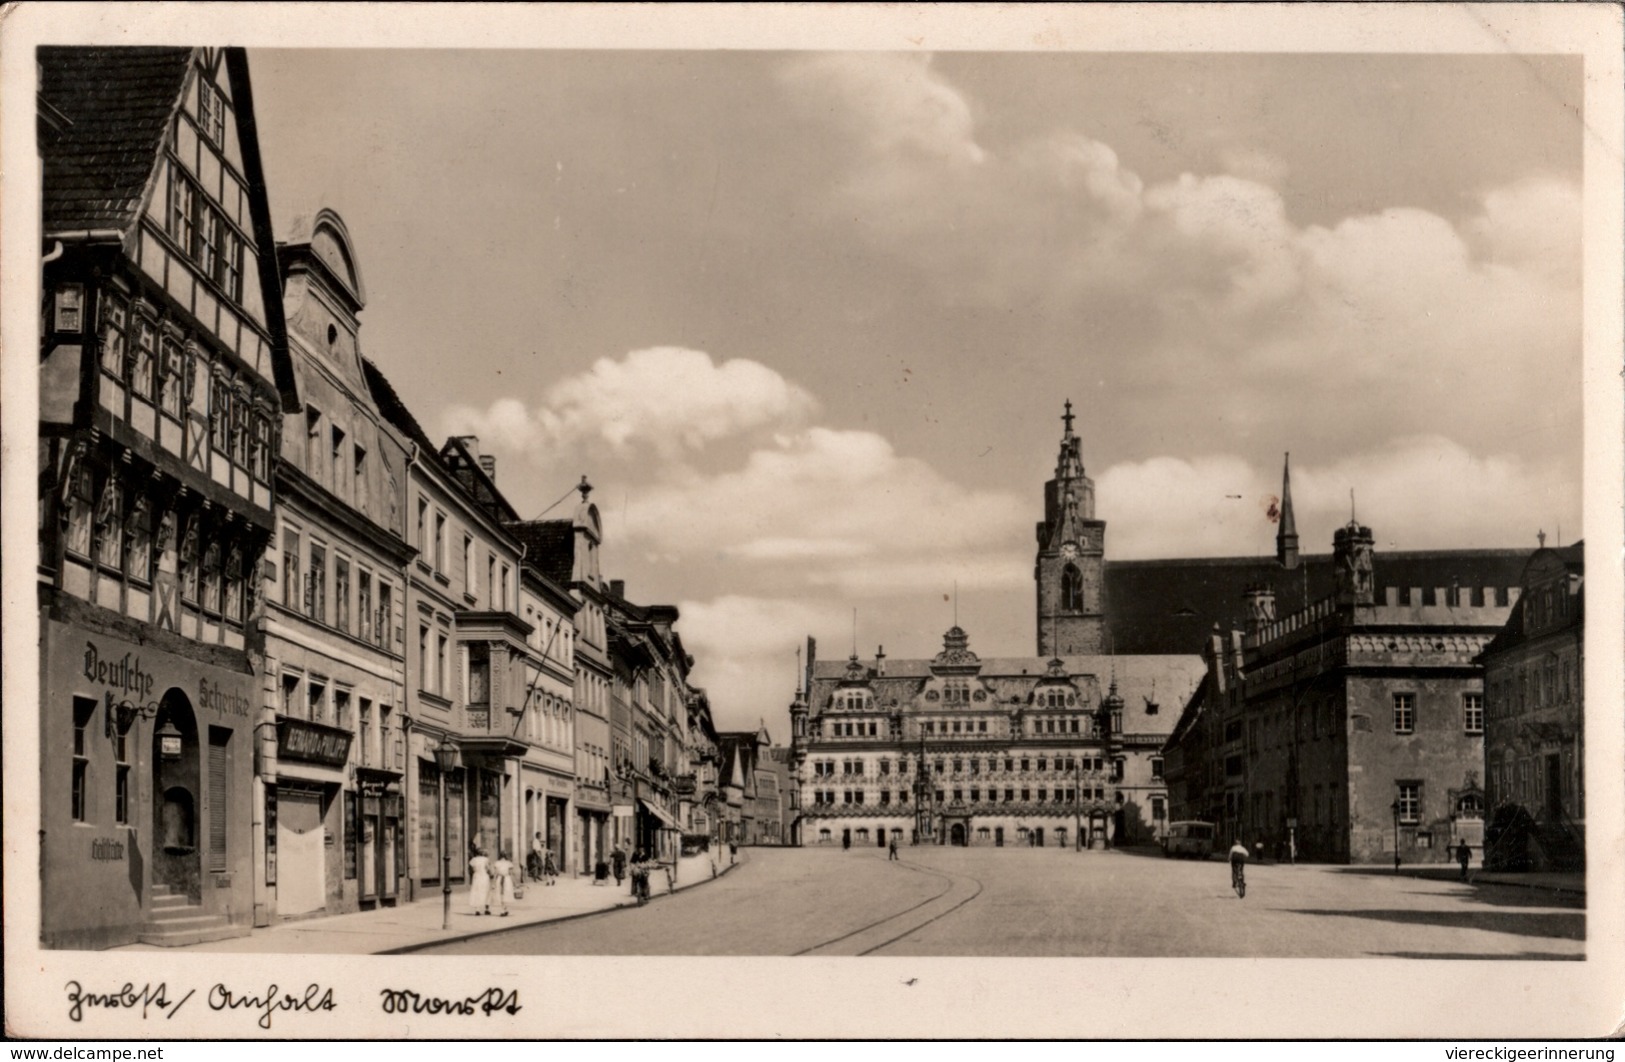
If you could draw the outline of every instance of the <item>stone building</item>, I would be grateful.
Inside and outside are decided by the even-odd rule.
[[[720,800],[719,767],[721,756],[719,735],[716,729],[707,692],[703,688],[689,685],[687,699],[687,724],[683,764],[674,784],[678,802],[678,819],[683,835],[685,854],[693,854],[703,847],[710,848],[721,843],[722,804]]]
[[[807,692],[792,705],[793,759],[799,752],[802,778],[798,826],[800,844],[882,845],[895,836],[901,843],[1088,847],[1155,842],[1168,819],[1160,751],[1173,720],[1155,691],[1188,689],[1201,674],[1199,656],[1085,656],[981,659],[970,649],[968,634],[955,626],[945,634],[943,651],[930,660],[859,659],[855,653],[845,662],[820,662],[810,641]]]
[[[1331,595],[1277,617],[1275,589],[1257,584],[1244,595],[1249,616],[1244,630],[1213,629],[1204,652],[1208,676],[1187,702],[1167,747],[1174,815],[1217,823],[1222,838],[1238,836],[1273,853],[1331,862],[1441,861],[1452,843],[1481,844],[1483,823],[1484,682],[1476,658],[1504,622],[1519,591],[1508,585],[1468,583],[1462,572],[1480,569],[1484,558],[1440,552],[1421,564],[1413,555],[1401,571],[1412,580],[1426,570],[1426,581],[1398,586],[1375,551],[1370,529],[1353,521],[1336,532],[1331,556],[1335,582]]]
[[[505,847],[521,867],[538,834],[561,874],[579,871],[580,855],[575,837],[576,717],[573,704],[576,601],[529,557],[528,545],[516,532],[519,516],[496,486],[496,457],[482,453],[476,435],[452,437],[440,450],[440,461],[501,538],[484,539],[472,528],[462,535],[465,578],[493,589],[479,602],[479,590],[465,591],[465,608],[456,614],[459,662],[464,672],[469,727],[461,740],[463,748],[484,749],[487,772],[500,772],[513,798],[503,797],[495,845],[485,829],[490,856]],[[518,600],[506,596],[510,541],[516,545],[513,561],[518,580]]]
[[[248,61],[240,48],[41,48],[37,51],[43,253],[39,375],[40,865],[42,943],[48,947],[102,947],[132,942],[186,943],[248,932],[255,912],[255,778],[264,648],[258,574],[274,527],[274,465],[283,413],[298,410],[253,113]]]
[[[504,525],[525,547],[525,560],[555,585],[565,588],[575,605],[572,698],[575,711],[575,770],[574,805],[576,817],[571,833],[573,855],[569,863],[580,873],[591,873],[598,862],[607,859],[614,842],[610,827],[612,759],[609,716],[613,673],[609,656],[606,606],[608,587],[601,577],[599,551],[604,536],[597,506],[590,501],[592,487],[584,475],[579,486],[580,500],[571,519],[516,521]]]
[[[789,843],[789,795],[791,787],[791,777],[789,769],[789,749],[781,746],[770,746],[764,748],[758,759],[756,774],[756,796],[754,814],[756,834],[748,843],[759,845],[781,845]]]
[[[1506,623],[1479,657],[1484,667],[1485,796],[1489,813],[1484,864],[1493,869],[1581,870],[1585,864],[1584,711],[1584,544],[1549,549],[1543,545],[1529,558],[1520,581],[1522,592]]]
[[[406,830],[404,794],[406,697],[401,627],[406,563],[416,554],[403,536],[408,441],[378,413],[362,368],[358,318],[366,299],[358,258],[342,219],[325,209],[296,223],[279,249],[290,348],[304,408],[285,416],[276,467],[277,527],[265,566],[267,664],[261,698],[267,733],[257,785],[264,808],[257,873],[256,923],[394,904],[404,893]]]
[[[720,755],[719,792],[724,819],[720,837],[722,844],[748,845],[761,843],[762,820],[758,816],[761,793],[759,785],[763,775],[762,760],[772,742],[764,727],[756,731],[725,731],[718,734]]]
[[[578,777],[602,772],[604,761],[579,760],[580,740],[575,732],[580,716],[574,709],[574,618],[580,606],[566,589],[546,577],[526,559],[521,562],[520,602],[523,618],[531,627],[525,692],[517,720],[512,720],[514,732],[526,739],[528,746],[520,761],[521,812],[519,833],[521,840],[514,856],[521,863],[537,837],[552,856],[559,873],[580,873],[589,870],[574,806]]]
[[[1044,519],[1036,525],[1038,549],[1035,561],[1037,648],[1040,657],[1098,655],[1106,651],[1104,591],[1104,521],[1094,519],[1094,482],[1086,475],[1081,456],[1081,441],[1073,431],[1072,405],[1068,399],[1065,406],[1064,429],[1054,477],[1044,487]]]
[[[969,648],[969,636],[957,625],[945,634],[942,652],[930,660],[889,660],[879,651],[871,660],[819,661],[810,638],[804,681],[791,708],[792,743],[788,758],[795,794],[786,828],[797,844],[884,844],[894,836],[907,843],[1066,846],[1148,843],[1160,839],[1169,818],[1161,749],[1177,715],[1162,700],[1178,703],[1197,682],[1203,669],[1195,641],[1182,653],[1162,649],[1113,655],[1111,569],[1104,556],[1105,522],[1094,517],[1094,486],[1085,471],[1068,401],[1054,477],[1043,486],[1044,520],[1038,524],[1034,579],[1038,656],[982,659]]]
[[[526,703],[541,675],[554,670],[536,640],[536,626],[524,617],[520,593],[522,543],[505,528],[519,518],[496,487],[494,462],[483,460],[474,437],[452,437],[437,449],[375,363],[362,359],[369,386],[381,413],[412,444],[406,468],[407,542],[417,550],[407,569],[403,629],[407,709],[411,722],[406,741],[406,864],[414,890],[437,891],[442,883],[442,837],[449,866],[444,875],[454,885],[466,881],[467,862],[477,847],[493,857],[505,846],[520,864],[536,826],[537,792],[573,795],[573,786],[531,786],[532,816],[525,817],[525,763],[538,761],[537,741],[513,728],[530,714]],[[455,766],[443,775],[435,759],[442,744],[456,746]],[[573,714],[554,704],[568,733],[561,748],[573,748]],[[571,625],[559,615],[566,639]]]
[[[679,610],[669,605],[639,606],[626,598],[623,581],[611,580],[607,597],[610,659],[612,670],[610,727],[613,778],[614,842],[631,850],[643,850],[665,863],[675,863],[680,853],[679,778],[691,772],[687,763],[688,673],[693,664],[675,630]]]

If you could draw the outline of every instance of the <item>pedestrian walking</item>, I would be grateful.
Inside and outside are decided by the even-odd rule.
[[[1460,869],[1460,880],[1464,882],[1468,881],[1469,867],[1471,856],[1471,849],[1464,839],[1457,849],[1457,858]]]
[[[490,861],[482,849],[476,849],[476,854],[469,860],[469,873],[470,883],[469,904],[475,915],[490,915]]]
[[[507,917],[509,902],[512,898],[513,876],[516,869],[508,849],[505,847],[500,850],[498,859],[490,865],[490,871],[492,876],[491,891],[492,905],[500,917]]]
[[[844,831],[842,841],[843,850],[849,850],[851,843],[850,831]]]
[[[601,858],[595,862],[593,882],[593,886],[607,886],[610,875],[610,867],[608,862]]]
[[[536,832],[533,837],[527,859],[527,871],[532,881],[538,881],[542,878],[544,866],[543,858],[546,848],[540,832]]]
[[[622,847],[617,846],[612,853],[611,858],[612,869],[617,889],[621,886],[625,877],[627,861],[626,853]]]
[[[728,845],[730,857],[730,865],[736,862],[737,848],[737,844],[734,840],[730,839]]]
[[[552,850],[548,850],[543,855],[543,873],[545,886],[552,886],[557,883],[558,871]]]
[[[899,860],[897,838],[894,832],[890,839],[888,847],[888,860]]]
[[[633,854],[630,868],[631,876],[631,891],[633,896],[640,905],[647,903],[650,897],[649,888],[649,870],[643,850],[639,850]]]

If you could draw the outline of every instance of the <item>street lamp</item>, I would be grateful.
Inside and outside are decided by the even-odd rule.
[[[1399,830],[1401,805],[1397,797],[1391,806],[1394,826],[1394,870],[1397,876],[1400,870],[1401,862],[1399,845],[1400,834]]]
[[[443,737],[434,754],[439,774],[440,818],[440,844],[442,864],[443,930],[449,929],[449,914],[451,898],[451,886],[449,878],[449,866],[450,856],[448,838],[448,817],[446,775],[455,768],[458,756],[458,747],[447,737]]]

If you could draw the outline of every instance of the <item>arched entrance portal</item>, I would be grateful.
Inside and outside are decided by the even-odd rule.
[[[201,851],[199,846],[201,778],[197,722],[187,695],[177,688],[172,688],[163,695],[155,722],[149,769],[153,802],[153,884],[167,886],[175,893],[188,897],[192,903],[202,903]]]
[[[955,822],[950,826],[950,844],[956,846],[967,846],[967,833],[966,826],[962,823]]]

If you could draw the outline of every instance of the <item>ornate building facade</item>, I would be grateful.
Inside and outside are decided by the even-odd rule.
[[[1104,521],[1094,519],[1094,482],[1086,475],[1081,456],[1081,441],[1074,432],[1072,404],[1066,401],[1064,427],[1054,478],[1044,485],[1044,520],[1036,525],[1038,549],[1035,563],[1037,650],[1040,656],[1098,655],[1106,651],[1104,595],[1105,586]]]
[[[1094,486],[1085,473],[1069,402],[1054,477],[1044,487],[1044,520],[1038,525],[1035,579],[1039,656],[982,660],[957,624],[944,635],[943,650],[929,660],[860,659],[855,650],[846,662],[819,661],[810,638],[803,683],[790,710],[793,737],[788,766],[798,792],[786,830],[802,845],[884,846],[890,841],[951,845],[1095,847],[1156,841],[1169,818],[1161,751],[1176,714],[1163,708],[1158,696],[1179,699],[1199,680],[1201,657],[1176,654],[1108,655],[1104,522],[1094,518]]]
[[[1225,631],[1216,623],[1204,652],[1208,677],[1185,705],[1166,751],[1174,816],[1216,823],[1222,839],[1261,843],[1270,854],[1330,862],[1443,861],[1452,845],[1483,845],[1485,684],[1477,657],[1501,627],[1519,593],[1517,586],[1468,583],[1470,573],[1484,570],[1485,558],[1471,551],[1408,555],[1392,571],[1374,551],[1372,530],[1352,520],[1335,533],[1331,558],[1335,581],[1331,594],[1277,617],[1277,590],[1262,581],[1246,591],[1246,629]],[[1400,585],[1395,577],[1427,581]]]
[[[1506,624],[1483,651],[1484,701],[1485,786],[1489,820],[1484,863],[1491,868],[1576,870],[1585,866],[1584,707],[1584,544],[1549,549],[1543,545],[1527,562],[1521,581],[1522,593]]]
[[[358,315],[366,300],[357,255],[341,218],[327,209],[297,222],[279,249],[291,353],[302,396],[303,410],[285,415],[276,471],[277,531],[265,564],[267,662],[262,700],[267,732],[256,794],[264,810],[256,860],[257,923],[396,904],[404,893],[406,829],[404,806],[406,695],[401,627],[406,564],[415,553],[403,536],[407,440],[379,414],[362,369]]]
[[[131,942],[186,943],[248,932],[254,912],[254,778],[259,751],[264,609],[257,576],[273,531],[274,465],[283,412],[297,410],[245,53],[236,48],[43,48],[38,51],[43,253],[39,439],[39,558],[42,944],[55,947],[99,947]]]

